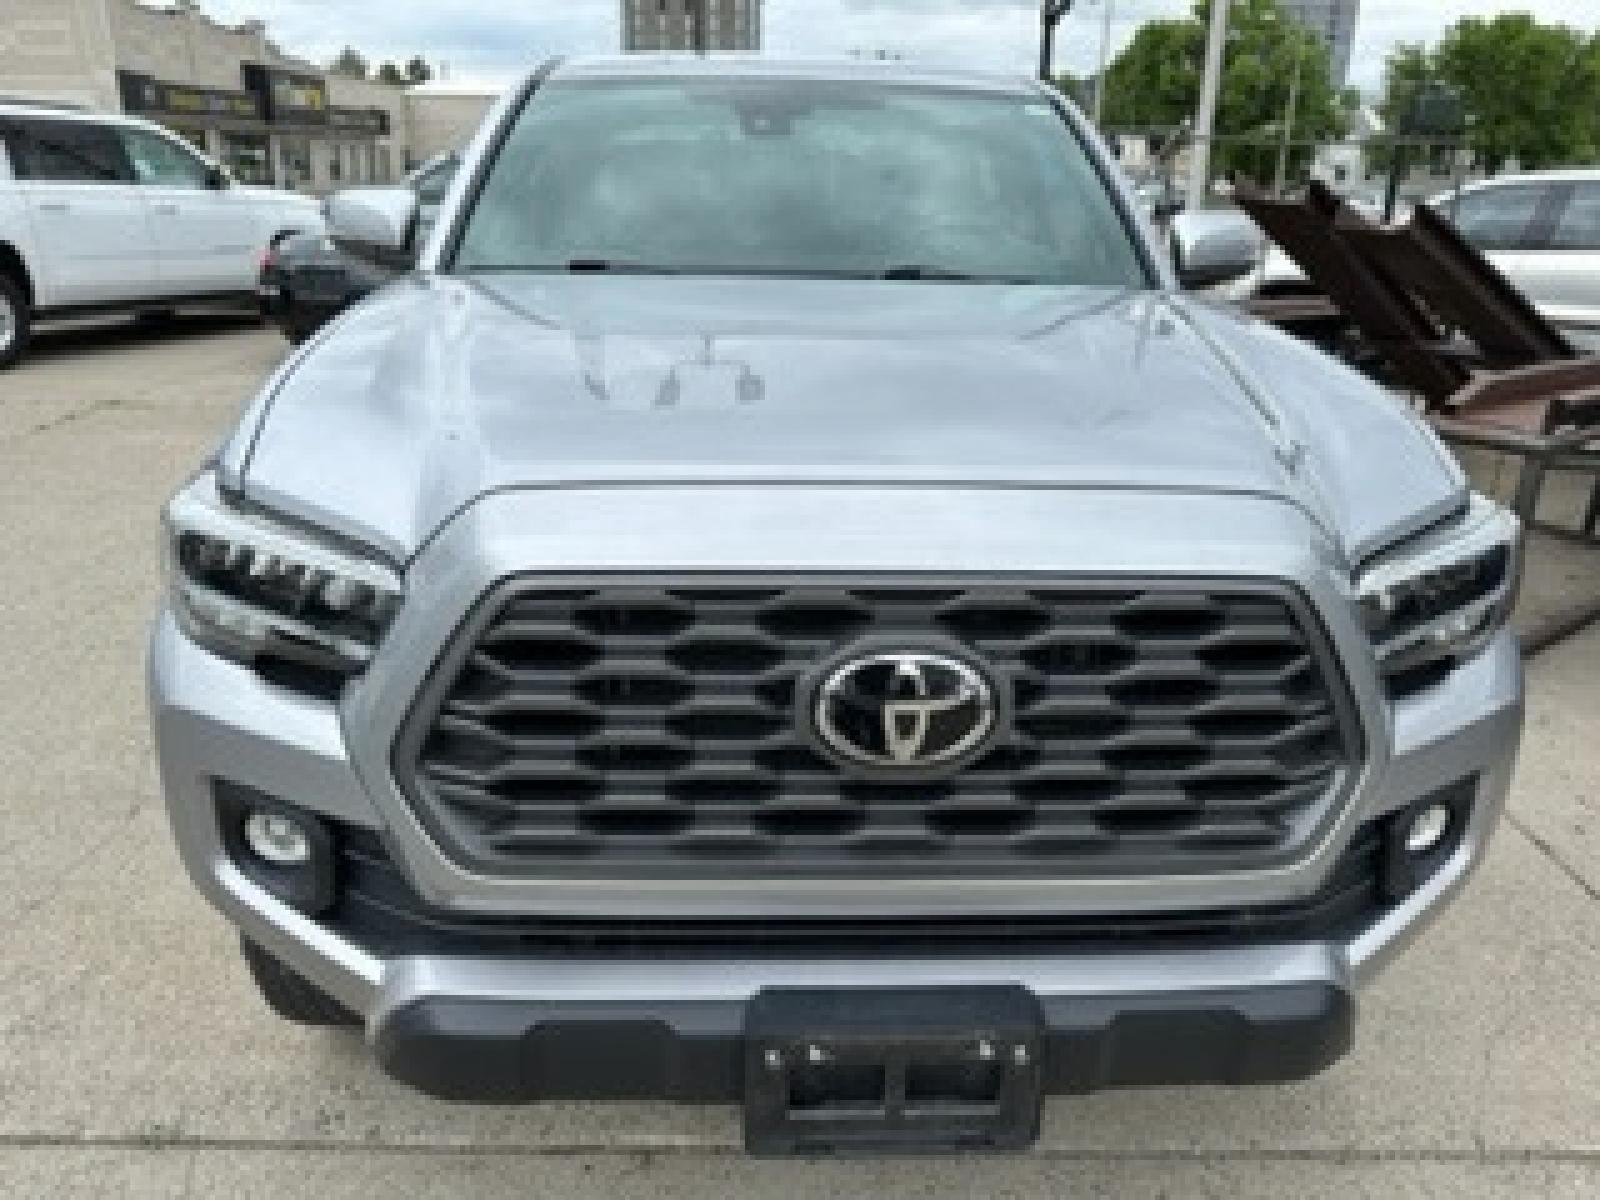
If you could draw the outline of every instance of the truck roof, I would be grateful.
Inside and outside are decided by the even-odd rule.
[[[835,81],[868,81],[887,85],[928,86],[1024,94],[1041,86],[1025,75],[864,59],[815,58],[783,58],[738,54],[630,54],[577,57],[557,61],[550,70],[550,79],[624,79],[706,77],[711,78],[769,78]]]
[[[164,127],[155,122],[133,115],[54,103],[38,102],[6,98],[0,100],[0,118],[13,118],[22,117],[123,126],[163,132]]]

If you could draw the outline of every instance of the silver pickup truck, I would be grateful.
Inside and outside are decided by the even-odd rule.
[[[1502,808],[1522,723],[1522,674],[1506,617],[1519,583],[1520,533],[1411,414],[1361,377],[1261,325],[1185,296],[1102,144],[1058,94],[1027,81],[905,67],[645,59],[560,62],[530,75],[486,121],[422,246],[410,191],[348,193],[329,212],[343,244],[415,268],[299,347],[164,514],[171,585],[149,653],[151,710],[173,830],[194,882],[241,932],[246,960],[272,1008],[299,1022],[359,1025],[385,1071],[452,1101],[660,1100],[740,1104],[754,1153],[1019,1148],[1035,1137],[1042,1095],[1144,1084],[1236,1084],[1304,1079],[1352,1044],[1356,991],[1447,902],[1482,858]]]

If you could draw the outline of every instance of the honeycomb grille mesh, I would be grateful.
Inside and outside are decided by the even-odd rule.
[[[1353,752],[1323,654],[1282,594],[1243,588],[1209,589],[869,585],[808,582],[800,585],[510,586],[465,630],[397,742],[396,775],[452,858],[490,874],[576,870],[652,877],[771,870],[817,874],[1224,871],[1283,860],[1328,811]],[[957,650],[985,669],[1009,696],[1012,718],[992,750],[948,778],[911,784],[855,779],[813,749],[804,732],[806,680],[859,639]]]

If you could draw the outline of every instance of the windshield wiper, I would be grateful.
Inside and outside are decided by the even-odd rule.
[[[1001,283],[1023,283],[1042,282],[1035,277],[1026,276],[974,273],[936,265],[914,264],[897,264],[879,271],[874,277],[885,281],[939,281]]]
[[[573,273],[577,274],[596,273],[679,275],[687,273],[683,268],[665,265],[657,265],[605,258],[576,258],[565,262],[551,263],[494,263],[474,264],[463,268],[464,273],[479,274],[513,273],[528,274]]]
[[[564,263],[562,268],[571,273],[608,273],[631,274],[677,275],[684,273],[682,269],[677,267],[633,262],[625,260],[601,258],[575,258]]]
[[[688,275],[875,280],[896,281],[937,281],[1014,284],[1040,284],[1056,282],[1037,276],[972,273],[935,265],[911,264],[895,265],[881,269],[832,269],[816,267],[742,266],[719,264],[702,266],[657,264],[599,257],[580,257],[558,263],[538,264],[477,264],[465,269],[472,273],[553,273],[681,276]]]

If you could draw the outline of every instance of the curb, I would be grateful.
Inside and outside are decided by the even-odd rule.
[[[1522,656],[1526,660],[1533,659],[1547,650],[1584,631],[1600,621],[1600,600],[1586,607],[1556,614],[1523,634],[1520,640]]]

